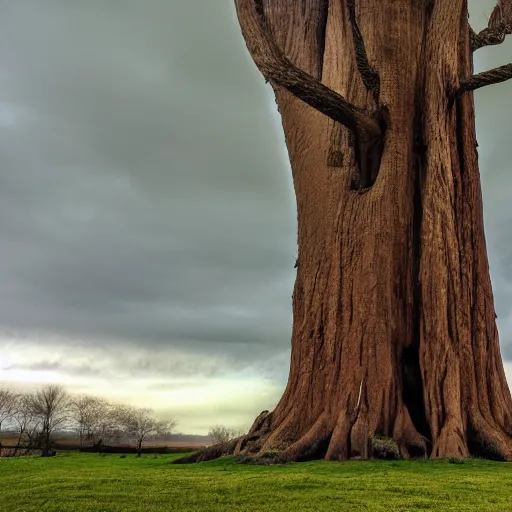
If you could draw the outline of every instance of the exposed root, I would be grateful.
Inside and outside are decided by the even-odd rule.
[[[371,458],[371,440],[373,436],[373,432],[370,432],[368,413],[367,408],[363,407],[359,413],[350,433],[350,456],[358,458],[367,459]]]
[[[426,457],[428,453],[427,441],[416,429],[413,423],[406,405],[402,405],[397,416],[393,433],[393,439],[397,442],[401,457],[405,459],[412,457]]]
[[[237,443],[235,449],[235,454],[247,454],[258,453],[261,449],[264,441],[270,430],[272,415],[269,411],[262,411],[253,423],[248,433],[240,438]]]
[[[326,452],[331,438],[332,430],[329,426],[327,415],[322,414],[315,422],[311,428],[297,441],[283,451],[280,458],[282,462],[304,461],[321,458],[324,458]]]
[[[331,439],[325,458],[328,460],[345,460],[349,459],[350,455],[349,435],[351,430],[352,424],[345,410],[343,410],[339,416],[332,434]]]
[[[264,437],[269,431],[272,417],[272,413],[268,411],[263,411],[256,419],[248,433],[245,435],[224,443],[219,443],[205,448],[191,454],[191,455],[177,459],[172,463],[179,464],[183,464],[208,461],[224,456],[242,454],[255,454],[260,452]]]
[[[183,457],[172,462],[175,464],[186,464],[198,462],[202,462],[216,459],[223,456],[233,455],[237,444],[240,438],[236,439],[232,440],[225,443],[221,443],[205,448],[193,453],[189,456]]]
[[[276,422],[264,440],[262,448],[263,451],[276,450],[282,451],[286,449],[302,436],[303,430],[301,429],[302,423],[299,409],[297,408],[291,410],[284,418],[281,422]]]
[[[277,423],[275,414],[264,411],[257,417],[249,431],[245,436],[209,447],[173,462],[179,464],[207,461],[233,454],[242,456],[247,461],[270,463],[286,463],[319,459],[336,460],[383,458],[403,458],[419,457],[446,458],[450,457],[465,458],[471,454],[497,460],[512,461],[512,438],[504,429],[484,419],[479,410],[472,410],[468,415],[467,433],[459,418],[451,415],[443,418],[442,428],[432,441],[419,433],[414,425],[406,405],[402,402],[398,407],[391,432],[386,429],[375,432],[370,419],[367,400],[360,390],[356,407],[350,411],[346,403],[335,422],[327,409],[305,430],[299,430],[306,425],[299,423],[300,415],[294,409]],[[272,453],[271,459],[265,458],[267,453]]]
[[[432,458],[447,458],[449,457],[464,458],[469,456],[469,451],[464,434],[461,429],[458,421],[457,421],[452,417],[448,417],[445,422],[438,436],[433,441]]]
[[[491,424],[482,417],[480,413],[476,413],[471,416],[470,421],[470,430],[468,433],[468,443],[473,454],[485,458],[502,461],[512,462],[512,437],[496,426]]]
[[[327,413],[322,413],[308,430],[295,441],[282,449],[268,448],[267,443],[271,441],[272,413],[265,411],[258,416],[247,435],[224,443],[217,444],[176,460],[175,464],[182,464],[206,461],[233,454],[245,456],[245,460],[264,461],[264,463],[280,463],[297,462],[324,458],[328,460],[347,460],[351,458],[369,459],[374,457],[381,458],[383,453],[387,454],[385,458],[395,458],[428,457],[430,442],[418,432],[414,426],[406,406],[402,405],[398,411],[391,438],[374,437],[375,433],[368,428],[368,417],[364,410],[359,410],[357,416],[347,414],[345,410],[339,415],[333,429],[333,422]],[[470,423],[467,435],[461,430],[458,422],[451,418],[447,418],[438,436],[434,439],[430,457],[435,458],[465,458],[470,454],[501,461],[512,461],[512,440],[508,433],[484,420],[479,411],[470,415]],[[274,429],[274,434],[285,435],[288,418]],[[265,460],[266,453],[272,452],[272,460]]]

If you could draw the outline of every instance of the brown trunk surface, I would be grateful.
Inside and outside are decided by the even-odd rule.
[[[472,93],[467,93],[450,102],[450,91],[472,72],[472,59],[466,0],[263,0],[265,16],[280,49],[296,65],[357,106],[371,110],[386,108],[385,143],[380,166],[371,168],[370,187],[359,190],[361,158],[354,149],[354,137],[346,128],[301,101],[288,91],[275,86],[293,173],[298,213],[298,267],[293,299],[293,325],[291,367],[287,387],[275,411],[258,416],[249,434],[238,441],[234,453],[255,454],[281,449],[282,460],[370,458],[372,440],[376,434],[395,439],[403,456],[465,457],[471,454],[512,461],[512,402],[501,359],[485,241]],[[355,45],[354,22],[359,28],[369,62],[379,80],[369,92],[371,78],[357,68],[362,46]],[[223,453],[234,451],[232,442]]]

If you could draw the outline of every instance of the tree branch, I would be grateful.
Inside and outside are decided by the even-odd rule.
[[[465,81],[461,83],[459,89],[457,90],[457,94],[461,94],[475,90],[486,86],[503,82],[512,78],[512,63],[508,64],[488,71],[473,75]]]
[[[267,80],[276,85],[282,86],[298,98],[325,115],[345,126],[362,138],[379,137],[383,134],[376,114],[371,115],[347,101],[344,97],[326,86],[304,71],[296,67],[283,53],[277,45],[272,35],[265,18],[262,0],[235,0],[239,22],[249,51],[256,65]]]
[[[473,52],[483,47],[495,45],[498,45],[504,42],[506,35],[512,33],[506,31],[506,25],[502,25],[495,28],[487,28],[483,30],[477,34],[473,31],[471,38],[471,48]]]
[[[497,45],[501,44],[505,40],[506,36],[512,34],[512,0],[499,0],[490,16],[488,24],[488,27],[477,34],[471,29],[471,47],[473,52],[485,46]]]

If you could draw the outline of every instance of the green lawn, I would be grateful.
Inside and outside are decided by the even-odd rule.
[[[79,512],[142,511],[238,512],[249,511],[365,511],[380,512],[433,510],[438,511],[512,511],[512,464],[470,460],[462,464],[451,464],[446,461],[353,462],[337,463],[324,461],[276,466],[240,465],[232,457],[194,465],[174,465],[170,463],[176,456],[143,456],[140,460],[131,454],[122,459],[119,455],[73,454],[69,453],[46,459],[38,458],[0,459],[0,512],[45,511]]]

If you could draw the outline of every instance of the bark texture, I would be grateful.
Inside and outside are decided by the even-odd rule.
[[[402,456],[465,457],[471,454],[512,461],[512,402],[501,359],[485,241],[472,93],[459,90],[471,75],[474,35],[469,25],[466,0],[237,0],[239,16],[247,42],[258,66],[266,45],[251,38],[249,6],[254,3],[277,47],[290,63],[358,108],[356,112],[386,113],[378,166],[372,165],[372,179],[363,188],[353,185],[360,181],[365,163],[356,129],[313,108],[277,77],[261,68],[274,87],[291,163],[298,210],[298,266],[294,293],[291,367],[287,388],[274,411],[261,413],[248,434],[234,443],[234,453],[256,454],[279,449],[283,460],[370,458],[374,435],[394,438]],[[212,459],[214,450],[194,456],[195,460]],[[233,444],[222,447],[221,453],[231,452]]]

